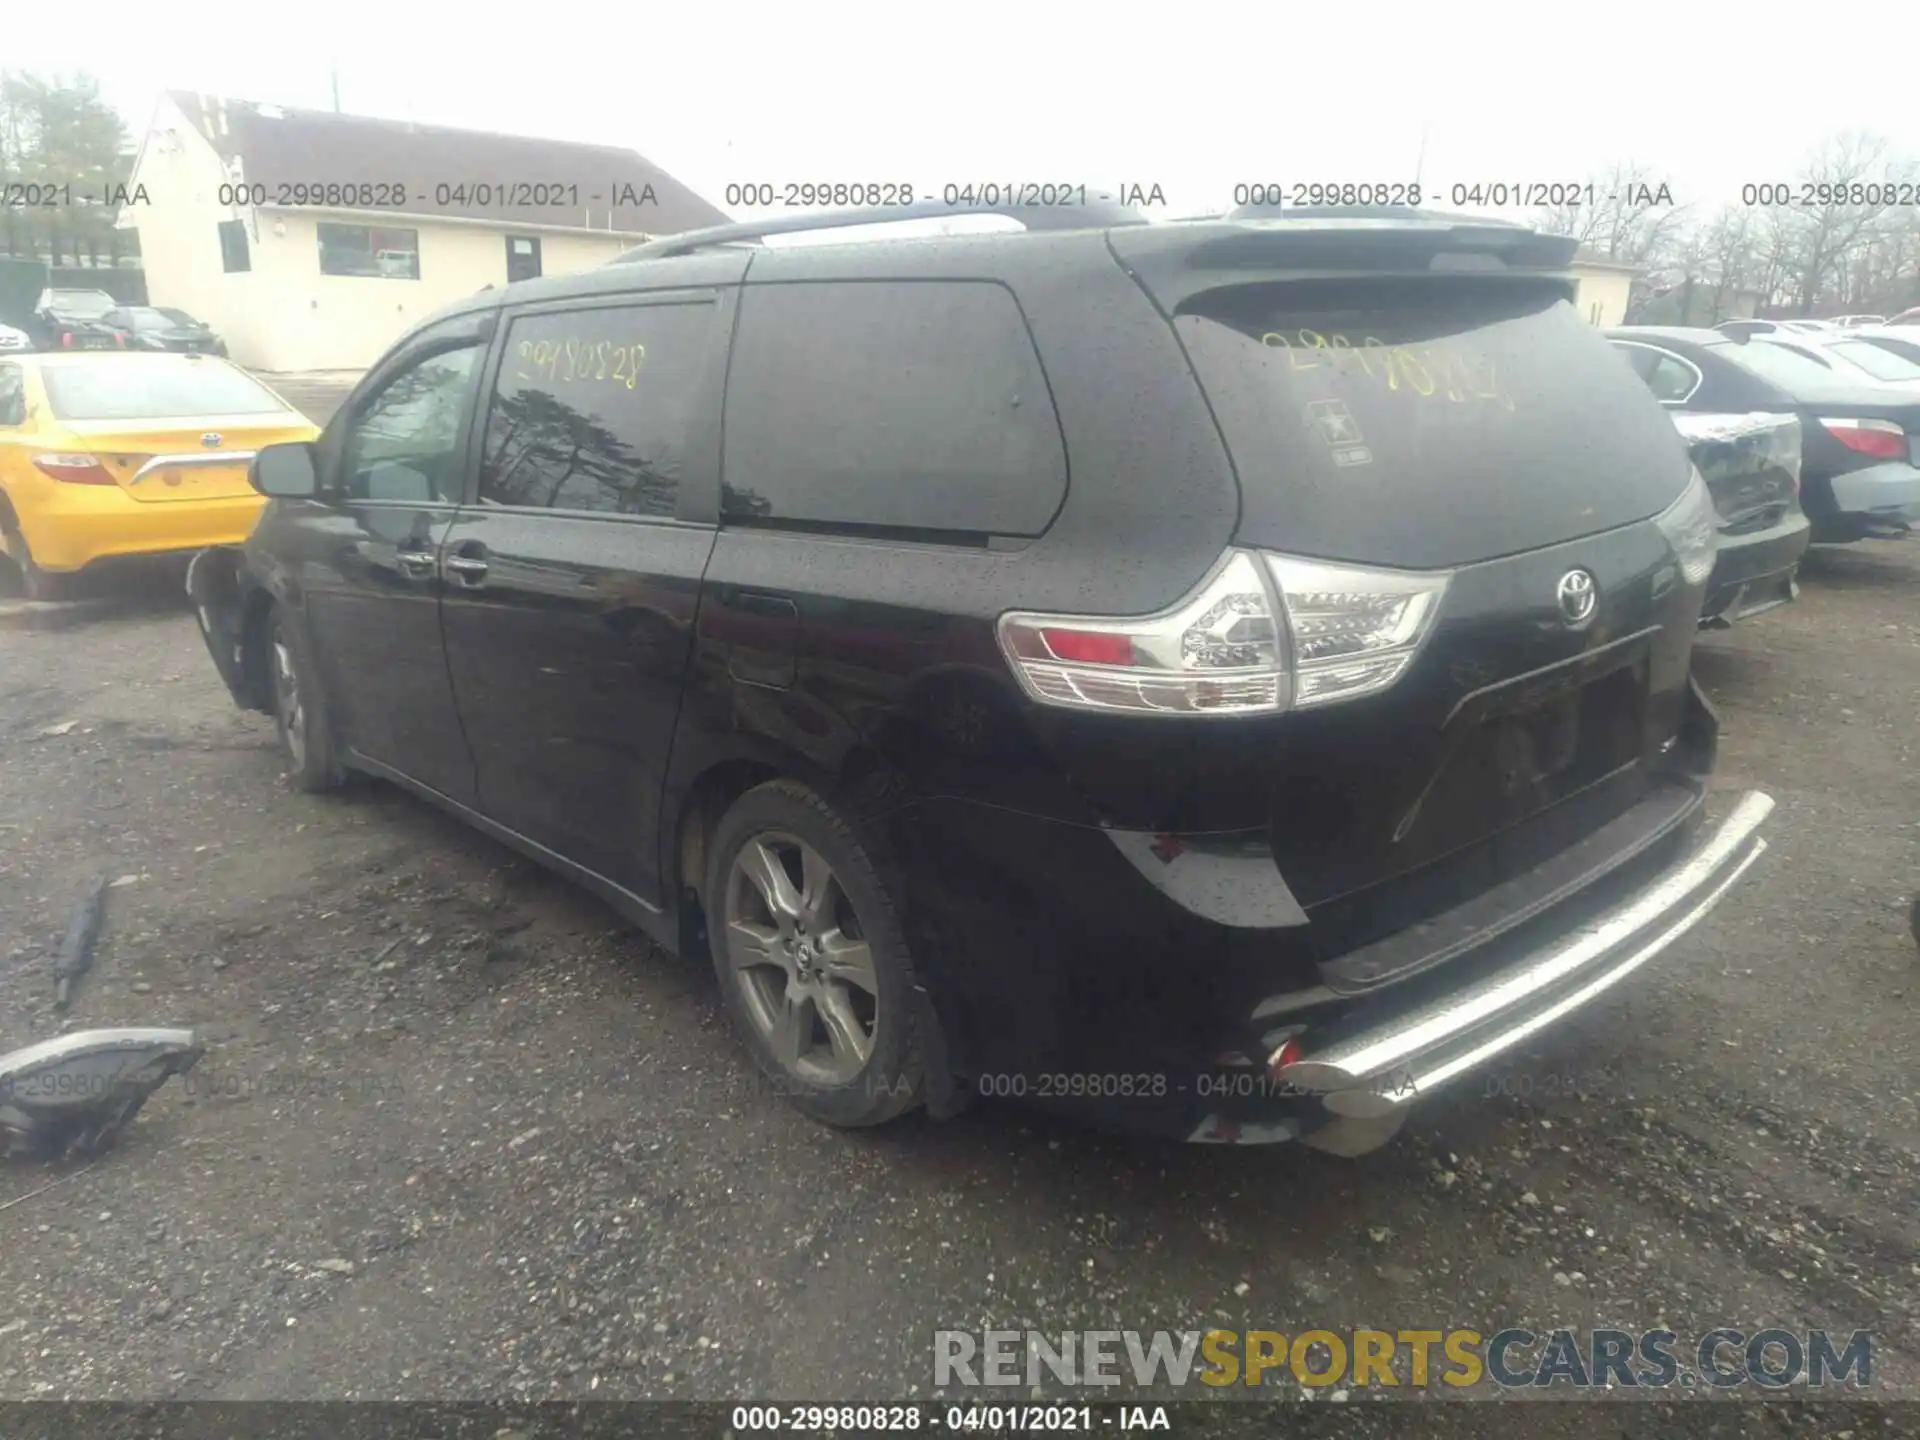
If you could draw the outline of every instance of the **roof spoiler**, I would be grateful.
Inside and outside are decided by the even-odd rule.
[[[1162,303],[1172,309],[1198,291],[1260,278],[1334,278],[1365,274],[1413,275],[1438,272],[1495,274],[1522,273],[1567,279],[1579,245],[1573,237],[1551,235],[1508,222],[1406,208],[1304,207],[1274,214],[1234,215],[1219,221],[1170,223],[1110,234],[1109,242],[1118,256]]]
[[[808,211],[690,231],[642,244],[604,263],[619,264],[690,254],[703,249],[734,246],[768,236],[931,219],[948,219],[974,215],[1000,216],[1020,221],[1029,231],[1087,229],[1148,225],[1146,215],[1109,194],[1089,189],[1084,204],[1055,206],[1005,204],[985,205],[927,200],[896,206]]]

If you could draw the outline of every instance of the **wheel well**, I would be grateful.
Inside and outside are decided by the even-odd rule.
[[[769,764],[748,760],[733,760],[715,766],[700,775],[681,810],[676,853],[682,952],[706,954],[706,935],[702,888],[704,883],[708,841],[728,808],[744,793],[755,786],[780,777],[782,772]]]
[[[240,636],[241,666],[249,697],[260,710],[270,711],[273,703],[271,677],[267,659],[268,620],[275,602],[267,591],[255,589],[248,595],[242,617]]]
[[[15,532],[19,529],[18,520],[9,496],[4,490],[0,490],[0,532]]]

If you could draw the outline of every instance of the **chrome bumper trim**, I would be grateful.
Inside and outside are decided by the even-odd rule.
[[[1694,854],[1628,900],[1553,945],[1466,988],[1277,1070],[1276,1077],[1323,1099],[1328,1111],[1362,1118],[1390,1113],[1521,1042],[1607,990],[1657,955],[1711,910],[1767,848],[1758,831],[1775,804],[1765,792],[1749,791]]]
[[[141,465],[127,483],[132,486],[142,483],[153,475],[167,470],[217,467],[221,468],[249,464],[258,453],[253,450],[218,451],[154,456]]]

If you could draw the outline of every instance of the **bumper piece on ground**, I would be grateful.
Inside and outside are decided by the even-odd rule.
[[[1767,847],[1758,830],[1774,806],[1771,797],[1757,791],[1747,793],[1694,854],[1628,900],[1552,944],[1466,988],[1301,1057],[1276,1071],[1276,1078],[1320,1099],[1333,1115],[1358,1118],[1386,1116],[1515,1046],[1592,1000],[1652,959],[1710,911]]]

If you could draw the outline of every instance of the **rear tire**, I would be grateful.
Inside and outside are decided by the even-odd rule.
[[[918,988],[901,923],[872,848],[840,814],[806,786],[784,779],[761,784],[739,798],[716,827],[702,896],[716,976],[730,1018],[764,1076],[803,1113],[821,1123],[846,1128],[878,1126],[922,1104],[925,1087],[917,1008]]]
[[[282,748],[288,763],[288,777],[296,789],[308,793],[320,793],[340,788],[345,775],[336,758],[319,677],[301,631],[276,605],[268,617],[266,632],[266,661],[272,688],[273,711]]]
[[[69,573],[48,572],[42,569],[33,558],[24,535],[16,529],[8,529],[4,535],[4,550],[14,561],[21,574],[22,593],[28,600],[36,602],[59,602],[71,599],[75,593],[77,576]]]

